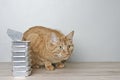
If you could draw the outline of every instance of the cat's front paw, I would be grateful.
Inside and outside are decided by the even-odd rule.
[[[50,65],[45,67],[47,69],[45,70],[53,71],[55,69],[54,66]]]
[[[65,67],[63,63],[57,63],[56,66],[56,68],[60,69]]]

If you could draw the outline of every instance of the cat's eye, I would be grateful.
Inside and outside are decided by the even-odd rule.
[[[70,46],[72,45],[68,45],[68,48],[72,47]]]
[[[62,46],[59,46],[60,49],[63,49]]]

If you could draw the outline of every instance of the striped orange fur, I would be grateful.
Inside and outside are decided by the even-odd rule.
[[[30,55],[31,53],[32,63],[32,67],[37,68],[38,68],[42,65],[44,65],[47,70],[54,70],[56,68],[62,68],[64,67],[64,63],[61,61],[67,60],[71,55],[73,51],[73,47],[74,48],[72,39],[74,34],[74,31],[71,32],[67,35],[66,36],[60,32],[56,30],[40,26],[37,26],[33,27],[29,29],[25,32],[23,36],[23,40],[32,42],[30,44],[31,51]],[[55,64],[54,66],[52,65]]]

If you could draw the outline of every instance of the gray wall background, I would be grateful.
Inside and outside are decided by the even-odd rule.
[[[69,33],[72,30],[76,31],[75,32],[74,39],[75,49],[70,61],[74,61],[95,62],[103,62],[110,61],[114,62],[116,61],[120,61],[120,0],[0,0],[0,61],[3,62],[7,62],[11,61],[11,39],[7,36],[6,32],[8,28],[9,28],[23,32],[29,28],[29,27],[37,25],[47,26],[48,27],[57,29],[61,31],[65,34]]]

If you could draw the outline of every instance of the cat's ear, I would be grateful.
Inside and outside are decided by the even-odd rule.
[[[51,41],[53,44],[58,42],[58,39],[55,33],[51,33]]]
[[[73,39],[74,31],[73,31],[69,33],[66,37],[71,40]]]

